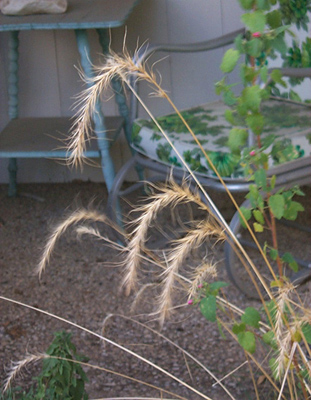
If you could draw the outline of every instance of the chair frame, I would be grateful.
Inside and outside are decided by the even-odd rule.
[[[149,169],[157,173],[148,180],[152,182],[161,181],[165,180],[170,174],[178,183],[187,177],[186,171],[180,168],[165,164],[151,159],[137,152],[136,152],[132,158],[120,169],[116,176],[108,198],[107,211],[110,218],[116,223],[120,223],[119,209],[117,205],[119,197],[125,197],[132,192],[144,186],[145,182],[136,182],[125,190],[121,190],[122,185],[129,170],[135,167],[138,172],[144,169]],[[183,45],[182,44],[174,45],[162,44],[154,45],[146,45],[139,49],[133,61],[138,65],[146,61],[150,55],[160,51],[170,53],[190,53],[205,52],[223,47],[233,43],[237,35],[245,33],[245,29],[240,29],[230,33],[207,41]],[[271,170],[271,174],[278,176],[275,191],[281,187],[290,187],[294,185],[303,185],[311,183],[311,156],[307,156],[275,167]],[[231,192],[247,192],[249,189],[249,182],[242,178],[236,179],[223,179]],[[311,68],[277,68],[285,77],[307,77],[311,78]],[[207,189],[212,189],[224,192],[226,188],[215,178],[202,176],[202,174],[198,174],[198,178],[203,187]],[[230,262],[233,252],[230,243],[225,244],[226,264],[228,275],[231,280],[239,289],[245,293],[244,289],[238,283],[232,273]],[[135,95],[131,92],[130,97],[130,122],[132,125],[138,114],[138,101]],[[236,213],[230,225],[230,226],[236,234],[240,228],[238,214]],[[136,76],[132,76],[130,82],[135,91],[138,91]],[[311,260],[310,263],[304,263],[303,267],[308,268],[307,275],[311,278]],[[190,179],[190,185],[194,186]]]

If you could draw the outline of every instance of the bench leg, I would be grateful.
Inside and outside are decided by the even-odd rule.
[[[118,106],[119,112],[122,117],[123,117],[124,121],[124,134],[131,152],[134,157],[135,151],[131,146],[132,140],[132,128],[130,118],[129,108],[127,104],[123,86],[118,78],[114,78],[112,81],[112,87],[114,91],[115,95],[115,100]],[[107,32],[107,30],[103,29],[97,29],[98,36],[99,38],[99,42],[102,48],[103,54],[107,54],[109,50],[109,38]],[[139,179],[143,181],[144,177],[143,168],[142,168],[137,164],[136,168]]]

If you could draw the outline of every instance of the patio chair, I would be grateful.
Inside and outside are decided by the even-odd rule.
[[[157,173],[149,179],[154,182],[167,179],[170,173],[176,181],[180,181],[186,177],[186,172],[182,167],[175,152],[157,130],[151,120],[137,119],[137,112],[138,106],[136,98],[131,96],[131,121],[133,128],[132,147],[135,151],[135,155],[121,168],[115,179],[108,201],[108,213],[114,221],[121,221],[116,205],[120,197],[126,198],[131,192],[143,186],[145,182],[136,182],[123,190],[123,184],[130,170],[134,167],[141,169],[148,169]],[[279,160],[275,160],[277,164],[270,167],[269,174],[278,176],[276,188],[288,186],[309,184],[311,180],[311,107],[305,104],[300,104],[282,99],[272,98],[264,103],[263,108],[264,114],[268,123],[266,131],[277,130],[277,136],[283,136],[287,143],[291,143],[292,147],[297,154],[297,159],[279,164]],[[211,157],[213,162],[224,179],[231,192],[247,192],[249,188],[249,183],[241,174],[238,168],[232,168],[234,158],[226,144],[231,126],[223,117],[227,107],[222,101],[216,101],[183,111],[183,115],[190,125]],[[200,152],[198,146],[193,142],[192,137],[180,124],[177,115],[171,114],[156,119],[169,136],[190,167],[195,173],[206,190],[213,189],[224,193],[224,188],[217,178]],[[179,45],[155,45],[142,48],[137,56],[137,60],[142,61],[152,54],[160,51],[165,52],[193,53],[207,51],[223,47],[232,43],[238,34],[243,34],[245,30],[239,30],[215,39],[195,44]],[[244,294],[254,296],[254,290],[249,278],[243,275],[243,270],[238,264],[232,247],[227,242],[225,250],[227,271],[230,279]],[[283,75],[293,77],[311,77],[311,68],[298,69],[288,68],[282,68]],[[304,268],[293,280],[303,281],[311,275],[311,261],[304,261],[298,260]],[[237,212],[231,221],[231,228],[235,234],[240,234],[240,222]]]

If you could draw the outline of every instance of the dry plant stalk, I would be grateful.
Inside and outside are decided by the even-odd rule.
[[[201,201],[199,194],[193,194],[189,189],[187,185],[179,186],[175,182],[171,181],[170,187],[166,185],[157,187],[160,191],[160,193],[150,196],[150,202],[139,207],[135,210],[141,214],[133,223],[135,227],[131,235],[131,239],[127,246],[127,253],[123,261],[124,271],[123,285],[125,288],[127,296],[136,287],[137,283],[138,270],[141,262],[141,254],[144,250],[146,240],[148,231],[151,224],[156,218],[159,212],[168,206],[172,207],[174,209],[177,205],[192,202],[197,204],[202,208],[208,211],[210,209]]]
[[[7,392],[10,388],[14,380],[19,373],[31,363],[40,361],[47,358],[52,359],[60,360],[69,362],[74,363],[94,369],[109,373],[113,375],[121,377],[126,379],[146,386],[150,388],[158,390],[169,395],[172,395],[181,400],[188,400],[183,397],[169,391],[135,378],[118,372],[113,370],[95,365],[85,362],[73,359],[62,357],[53,356],[46,354],[41,354],[37,355],[29,355],[24,359],[14,364],[9,374],[4,387],[3,388],[3,393]],[[225,389],[233,399],[234,399],[230,394],[227,389]],[[113,399],[109,397],[109,400]],[[120,399],[119,397],[114,399]],[[161,400],[165,400],[162,397]]]
[[[158,308],[156,312],[159,316],[161,324],[172,310],[176,276],[178,276],[180,267],[191,249],[198,247],[201,243],[212,236],[219,240],[224,240],[229,236],[250,265],[268,294],[275,302],[276,309],[275,322],[272,326],[278,348],[277,373],[280,378],[284,376],[282,388],[279,392],[279,398],[285,398],[282,393],[286,380],[291,379],[289,372],[289,361],[295,359],[296,347],[300,350],[300,346],[293,346],[292,339],[292,333],[297,331],[297,321],[291,324],[286,321],[285,314],[285,307],[290,303],[290,294],[295,288],[289,285],[280,289],[277,298],[272,294],[269,287],[232,232],[198,180],[181,157],[184,165],[199,187],[206,198],[209,206],[202,201],[198,193],[192,193],[187,185],[178,186],[173,180],[167,185],[159,188],[161,193],[151,195],[151,202],[136,209],[142,214],[134,221],[135,227],[127,247],[123,263],[124,269],[123,285],[127,295],[137,287],[140,264],[145,254],[149,255],[145,247],[149,227],[163,209],[168,206],[174,209],[178,205],[193,202],[206,211],[206,219],[193,226],[183,238],[175,241],[175,247],[168,253],[164,263],[158,265],[165,270],[161,273],[162,281],[162,291],[158,299]],[[157,83],[153,71],[147,72],[145,65],[135,64],[127,52],[125,56],[111,55],[104,66],[98,69],[98,74],[92,82],[92,86],[83,93],[78,104],[80,108],[71,136],[69,147],[70,154],[69,163],[74,164],[80,164],[85,147],[85,143],[89,139],[91,131],[91,120],[96,101],[100,93],[110,85],[112,79],[119,78],[132,89],[130,85],[130,79],[134,74],[137,79],[143,79],[155,87],[157,96],[165,97],[173,107],[189,130],[214,169],[216,174],[227,190],[226,185],[188,125],[169,98]],[[102,215],[90,212],[89,216],[84,210],[79,210],[57,227],[48,242],[38,269],[39,274],[42,273],[58,238],[70,226],[88,219],[97,221],[106,222],[106,218]],[[207,263],[196,267],[188,286],[190,295],[194,295],[199,284],[208,276],[214,277],[217,273],[215,265]],[[251,234],[261,253],[274,279],[277,279],[270,264],[250,228]],[[81,234],[88,233],[101,238],[97,230],[78,228]],[[239,209],[232,195],[228,193],[235,206]],[[162,129],[158,126],[171,145],[173,146]],[[295,312],[291,310],[291,317],[295,320]],[[243,215],[241,214],[244,223],[249,226]],[[265,303],[261,296],[264,307]],[[256,363],[252,356],[250,358]],[[291,384],[288,380],[291,391]]]
[[[81,77],[89,86],[86,90],[81,93],[76,103],[76,107],[78,110],[71,132],[67,146],[69,155],[68,160],[71,165],[81,165],[84,159],[83,156],[87,143],[91,136],[92,124],[92,118],[98,98],[103,91],[111,86],[111,81],[116,78],[121,78],[121,82],[129,84],[130,77],[135,73],[137,78],[146,80],[145,65],[140,65],[138,69],[124,47],[124,57],[114,53],[107,57],[104,65],[99,67],[93,66],[95,74],[94,78],[88,79],[80,72]],[[151,70],[147,80],[151,83],[156,79],[154,74]]]
[[[177,108],[170,98],[157,82],[156,76],[152,69],[147,69],[146,60],[143,64],[136,56],[136,64],[124,47],[122,56],[112,52],[107,58],[105,65],[95,68],[97,75],[93,79],[91,87],[81,94],[80,100],[77,104],[80,108],[76,116],[75,128],[72,132],[69,147],[71,154],[69,158],[69,163],[74,164],[79,164],[82,160],[82,156],[85,143],[89,136],[89,131],[91,124],[92,113],[94,109],[96,101],[101,91],[110,86],[113,79],[117,78],[133,92],[167,141],[175,151],[184,167],[188,172],[201,191],[226,232],[243,256],[243,262],[251,278],[262,301],[263,301],[262,295],[253,276],[253,271],[271,299],[272,295],[269,286],[256,267],[216,207],[198,179],[191,170],[170,139],[141,99],[131,85],[131,78],[138,80],[143,80],[150,84],[154,89],[154,95],[165,98],[173,108],[196,142],[235,206],[248,229],[266,264],[274,280],[276,280],[275,274],[265,253],[261,247],[253,231],[250,227],[232,195],[198,139]],[[135,265],[132,261],[133,273],[133,277],[136,269]],[[132,288],[131,282],[127,282],[130,289]]]
[[[147,325],[132,318],[124,315],[116,314],[109,314],[104,320],[102,326],[102,332],[104,332],[105,328],[108,323],[110,319],[119,317],[126,320],[130,321],[135,324],[140,326],[156,335],[157,336],[162,338],[170,344],[182,352],[184,356],[189,358],[194,361],[194,362],[211,376],[216,382],[211,386],[219,385],[228,395],[232,400],[236,400],[235,399],[230,392],[222,382],[226,377],[221,378],[223,379],[218,379],[212,371],[206,367],[206,366],[190,353],[179,345],[177,344],[162,333],[154,329]],[[237,370],[242,366],[240,366],[235,370]]]
[[[192,280],[188,292],[189,298],[193,298],[197,296],[198,289],[203,283],[204,282],[208,282],[216,278],[217,276],[217,264],[212,262],[208,262],[206,261],[202,263],[202,264],[195,268],[195,270],[192,276]]]
[[[202,393],[173,374],[167,371],[163,368],[158,365],[126,347],[104,336],[78,324],[69,320],[43,310],[21,302],[2,296],[0,296],[0,300],[6,301],[43,314],[53,318],[60,321],[64,322],[70,326],[76,328],[97,338],[119,349],[129,355],[145,363],[150,366],[159,371],[171,379],[174,380],[202,398],[206,400],[212,400],[210,397]],[[93,366],[95,368],[110,372],[147,385],[154,388],[159,389],[159,388],[125,375],[101,367]],[[21,369],[25,365],[30,363],[33,356],[29,356],[29,361],[27,358],[19,363],[17,365],[16,373],[11,376],[10,383],[12,380]],[[164,389],[160,389],[164,392],[172,395],[173,393],[168,391]],[[175,394],[174,395],[178,398],[185,400],[185,398]]]
[[[197,248],[208,239],[215,237],[217,241],[227,239],[223,231],[216,223],[210,215],[207,220],[199,221],[199,223],[195,226],[182,238],[177,240],[173,243],[174,247],[172,251],[170,251],[166,259],[167,265],[167,269],[162,273],[163,279],[162,285],[163,289],[160,296],[159,295],[157,314],[159,314],[159,319],[162,326],[165,319],[170,315],[173,304],[172,303],[172,296],[175,285],[175,276],[181,266],[189,253],[191,251]],[[194,275],[192,284],[191,285],[193,288],[193,282],[201,278],[202,271],[199,271],[201,275]],[[207,271],[210,266],[207,264]]]
[[[74,212],[67,218],[61,222],[55,227],[46,244],[42,253],[41,259],[39,263],[37,268],[37,272],[40,278],[50,260],[51,255],[53,251],[58,240],[70,226],[75,225],[83,221],[89,220],[97,222],[103,222],[107,223],[108,220],[106,216],[94,210],[79,209]]]
[[[3,393],[4,393],[9,390],[13,382],[16,378],[22,371],[24,369],[31,364],[42,360],[48,357],[46,354],[40,354],[36,355],[29,355],[22,360],[17,362],[12,363],[12,365],[9,373],[4,383],[3,389]]]

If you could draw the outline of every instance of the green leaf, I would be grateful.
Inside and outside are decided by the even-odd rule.
[[[273,324],[275,324],[275,319],[277,311],[277,307],[274,300],[272,300],[268,302],[267,301],[266,306],[269,316],[267,314],[267,321],[270,326],[270,319],[271,318]],[[270,318],[268,317],[270,316]]]
[[[271,189],[274,189],[276,182],[276,175],[273,175],[270,180],[270,185]]]
[[[279,194],[275,194],[270,197],[268,201],[268,204],[270,208],[272,213],[275,217],[275,218],[280,219],[283,217],[285,209],[285,202],[283,196]]]
[[[275,29],[274,32],[274,33],[276,36],[281,34],[282,33],[286,31],[288,31],[289,35],[290,33],[293,38],[296,38],[296,35],[291,31],[288,29],[292,26],[290,25],[281,25],[281,26]]]
[[[259,155],[259,161],[258,165],[265,165],[267,164],[269,160],[269,156],[263,152],[261,152],[257,155]],[[268,186],[265,190],[269,190]]]
[[[242,207],[241,205],[240,210],[244,217],[247,221],[251,218],[252,214],[252,211],[250,209],[243,206]],[[240,221],[243,227],[246,228],[246,225],[242,219],[240,215],[239,214],[240,220]]]
[[[232,328],[232,332],[237,335],[238,334],[242,332],[245,332],[246,328],[246,324],[245,323],[241,323],[239,324],[235,323]]]
[[[261,92],[262,92],[259,86],[258,85],[254,85],[254,86],[244,88],[242,92],[241,101],[247,108],[248,109],[258,114],[259,110],[262,98],[261,97]]]
[[[218,80],[215,84],[215,91],[217,95],[219,95],[223,92],[226,87],[226,83],[225,80],[226,78],[225,77],[223,78],[219,81]]]
[[[242,315],[241,320],[246,324],[255,328],[259,328],[259,323],[261,319],[260,313],[254,308],[252,307],[247,307],[245,310],[244,314]]]
[[[252,39],[246,43],[246,50],[247,54],[253,57],[257,58],[261,55],[263,47],[263,44],[261,40],[257,38],[253,38],[255,39]]]
[[[263,148],[266,149],[273,144],[276,138],[276,136],[274,135],[269,135],[264,138],[263,137],[262,144]]]
[[[256,185],[249,185],[249,192],[245,197],[250,200],[252,208],[258,208],[259,210],[263,210],[264,208],[264,200],[261,194],[260,194]]]
[[[261,68],[260,71],[260,77],[263,83],[266,83],[268,79],[268,68],[269,67],[265,66]]]
[[[264,200],[262,195],[260,194],[259,193],[257,200],[257,207],[261,210],[265,209],[264,208]]]
[[[304,196],[305,196],[305,193],[297,186],[296,186],[292,188],[292,192],[293,191],[295,195]]]
[[[277,51],[280,52],[281,55],[285,56],[287,51],[287,46],[283,36],[280,35],[276,37],[270,42],[272,47],[273,48]]]
[[[273,331],[269,331],[267,332],[262,335],[262,339],[264,342],[265,343],[269,345],[270,347],[272,343],[275,343],[275,338],[274,333]]]
[[[278,251],[276,249],[272,248],[271,247],[269,254],[271,258],[271,259],[275,261],[276,260],[278,255]]]
[[[309,67],[310,63],[310,60],[311,54],[309,54],[309,52],[306,48],[302,50],[302,56],[301,60],[302,64],[302,67]]]
[[[304,323],[301,328],[301,330],[308,344],[311,344],[311,325],[308,323]]]
[[[215,290],[219,291],[218,290],[221,288],[229,286],[230,285],[226,282],[222,281],[216,281],[218,282],[214,282],[209,285],[209,289],[213,291]]]
[[[268,25],[273,29],[277,28],[282,25],[282,19],[281,14],[279,10],[274,10],[266,14],[267,22]]]
[[[239,0],[240,5],[243,9],[247,10],[251,10],[252,9],[255,2],[254,0]]]
[[[231,72],[235,67],[236,66],[240,56],[240,52],[234,49],[228,49],[224,55],[220,68],[222,72],[227,73]]]
[[[290,339],[294,342],[300,343],[300,342],[302,338],[300,331],[296,330],[297,331],[293,332],[291,336],[292,336],[292,339]]]
[[[77,383],[76,387],[74,388],[75,389],[71,388],[71,392],[73,396],[74,399],[82,399],[82,397],[84,393],[84,382],[82,380],[78,380]]]
[[[215,322],[216,320],[216,297],[212,295],[209,296],[204,298],[200,301],[200,310],[204,317],[208,320],[212,322]]]
[[[254,222],[253,225],[255,232],[260,233],[264,231],[264,229],[263,225],[256,222]]]
[[[270,8],[270,4],[269,0],[256,0],[256,5],[257,9],[262,10],[269,10]]]
[[[223,100],[226,105],[231,106],[235,105],[237,101],[234,92],[231,90],[225,90],[223,94]]]
[[[272,280],[270,283],[270,287],[273,288],[280,288],[284,286],[284,282],[278,279],[276,280]]]
[[[263,33],[265,28],[266,22],[266,17],[262,10],[258,10],[251,13],[247,13],[241,16],[242,21],[252,33],[257,32]]]
[[[239,153],[241,149],[246,143],[248,137],[248,133],[246,129],[236,128],[232,128],[229,133],[228,145],[233,153]]]
[[[282,86],[286,88],[287,86],[286,82],[281,78],[283,77],[281,71],[279,69],[275,69],[271,72],[270,76],[272,80],[276,83],[281,85]]]
[[[253,68],[247,65],[243,64],[242,63],[240,70],[240,72],[241,78],[244,84],[244,86],[247,86],[247,83],[252,83],[254,79],[256,79],[258,75],[258,71],[257,71]]]
[[[302,102],[302,100],[298,93],[294,91],[291,89],[290,88],[289,97],[290,99],[294,101],[301,102]]]
[[[254,175],[256,186],[257,184],[258,188],[263,188],[261,189],[266,190],[267,184],[267,177],[266,172],[263,168],[259,168],[261,169],[256,170]]]
[[[236,123],[233,113],[233,111],[229,109],[226,109],[225,112],[225,118],[230,124],[235,125]]]
[[[295,261],[294,258],[291,253],[287,252],[283,254],[282,259],[283,261],[287,263],[291,263],[291,262]]]
[[[234,41],[235,48],[241,53],[245,52],[244,51],[244,43],[243,45],[244,39],[242,34],[238,34],[240,35],[237,35]]]
[[[278,377],[278,364],[277,360],[273,357],[269,360],[269,364],[272,374],[273,378],[276,380]]]
[[[250,185],[249,188],[249,193],[245,196],[249,201],[250,199],[251,206],[252,208],[256,208],[258,204],[258,200],[260,195],[256,186],[257,185]]]
[[[273,331],[267,331],[262,337],[262,338],[264,342],[265,343],[274,349],[277,349],[277,346],[275,338],[274,333]]]
[[[246,117],[246,122],[247,124],[253,132],[257,135],[261,134],[264,126],[264,116],[258,113],[254,113],[256,114],[251,114]]]
[[[303,211],[304,211],[304,207],[298,202],[294,201],[291,201],[288,207],[285,209],[284,214],[284,218],[285,218],[289,220],[294,220],[297,218],[298,212]]]
[[[256,348],[256,343],[254,334],[251,332],[247,331],[245,332],[241,332],[237,334],[239,344],[243,347],[243,349],[252,354],[255,352]]]
[[[297,263],[291,253],[287,252],[283,254],[282,259],[284,262],[288,264],[291,269],[295,272],[298,272],[299,268],[298,264]]]
[[[253,210],[253,213],[254,217],[258,223],[262,224],[263,226],[265,222],[264,217],[261,211],[257,210]]]
[[[287,206],[289,206],[290,202],[294,195],[295,194],[293,190],[290,189],[290,190],[285,191],[282,193],[285,200]]]

